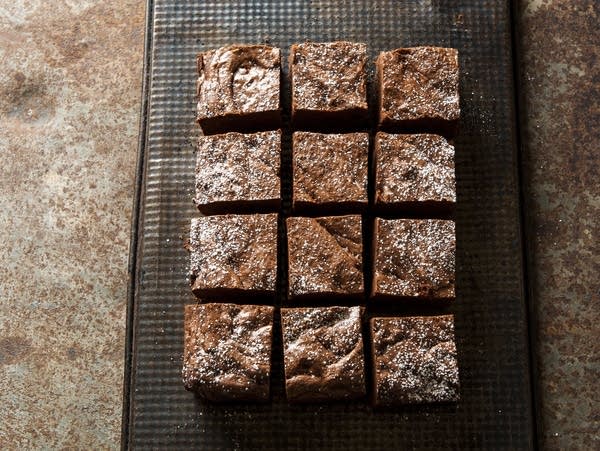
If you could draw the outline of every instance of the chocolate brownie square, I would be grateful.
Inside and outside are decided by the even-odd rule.
[[[295,127],[319,130],[336,129],[350,129],[354,127],[366,127],[368,115],[367,96],[367,80],[366,67],[368,58],[366,44],[339,41],[327,43],[314,43],[310,42],[292,45],[289,58],[292,98],[292,116]]]
[[[396,212],[400,210],[425,212],[429,214],[448,214],[453,211],[456,199],[454,156],[454,147],[443,137],[430,134],[398,135],[379,132],[376,136],[374,156],[375,162],[375,204],[378,211]]]
[[[424,131],[452,135],[456,130],[460,116],[458,50],[451,48],[427,47],[417,47],[413,48],[401,48],[380,53],[376,63],[379,97],[379,125],[386,130],[405,131]]]
[[[288,402],[314,402],[363,398],[366,393],[365,385],[363,344],[361,332],[361,307],[323,307],[321,308],[285,308],[281,309],[284,356],[286,391]]]
[[[258,215],[223,215],[209,216],[192,219],[191,223],[190,244],[191,262],[190,269],[192,289],[196,296],[212,298],[226,296],[274,295],[276,287],[277,261],[277,214],[262,214]]]
[[[251,134],[230,133],[218,135],[203,136],[199,138],[196,160],[195,189],[196,193],[194,202],[203,214],[235,213],[246,212],[270,212],[277,211],[281,205],[280,184],[281,131],[268,131]]]
[[[291,217],[286,220],[288,242],[289,292],[290,298],[332,298],[359,299],[363,294],[362,234],[361,217],[357,215],[316,217]]]
[[[185,388],[210,401],[267,401],[269,397],[273,318],[273,307],[253,305],[217,304],[185,305],[184,338],[184,350],[182,376]]]
[[[277,129],[281,126],[280,89],[281,57],[279,49],[263,45],[231,45],[225,47],[200,53],[197,57],[197,67],[199,76],[197,82],[197,119],[205,135],[230,131],[251,131]]]
[[[453,299],[455,295],[455,222],[450,220],[421,219],[417,220],[397,219],[387,220],[376,217],[374,235],[374,262],[372,297],[413,297],[429,299]]]
[[[373,367],[373,383],[374,405],[381,406],[416,403],[450,402],[459,400],[459,375],[456,346],[454,336],[454,319],[452,315],[430,317],[372,318],[370,322],[371,331]]]
[[[316,213],[360,212],[365,209],[368,201],[367,195],[369,138],[367,133],[327,134],[304,132],[295,132],[293,136],[293,204],[296,211]]]

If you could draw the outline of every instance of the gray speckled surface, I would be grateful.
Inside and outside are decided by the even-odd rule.
[[[0,423],[0,449],[101,449],[117,447],[120,435],[128,253],[137,143],[144,27],[144,2],[131,0],[85,1],[0,1],[0,139],[0,301],[0,403],[3,413]]]
[[[520,22],[523,138],[523,166],[528,243],[530,252],[529,273],[537,326],[538,368],[541,414],[541,445],[542,449],[581,450],[600,449],[600,404],[597,392],[600,375],[600,241],[600,134],[600,84],[600,11],[598,1],[528,0],[519,3]]]
[[[0,54],[4,61],[0,77],[0,224],[4,233],[0,234],[0,393],[4,414],[0,426],[0,449],[73,448],[107,449],[119,447],[128,247],[136,152],[143,44],[144,2],[131,0],[0,1]],[[530,254],[530,276],[538,327],[543,449],[600,449],[598,405],[595,388],[600,377],[598,328],[600,307],[600,225],[598,102],[599,10],[595,1],[523,0],[518,2],[521,48],[522,112],[527,119],[523,130],[526,213]]]

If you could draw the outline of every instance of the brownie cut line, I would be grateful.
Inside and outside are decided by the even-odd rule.
[[[326,134],[306,132],[294,132],[293,137],[293,205],[296,212],[327,214],[361,212],[366,209],[367,201],[369,137],[367,133]]]
[[[235,132],[199,137],[196,159],[194,203],[203,214],[274,212],[281,206],[280,179],[281,132],[277,130],[250,134],[243,134]]]
[[[460,115],[458,50],[452,48],[430,47],[415,47],[413,48],[401,48],[380,53],[376,61],[376,71],[378,83],[379,109],[379,125],[383,130],[401,132],[431,132],[451,136],[456,133]]]
[[[294,127],[319,131],[333,130],[337,131],[368,127],[367,78],[366,68],[368,60],[366,44],[338,41],[339,42],[317,43],[309,42],[292,45],[289,58],[292,98],[291,107]]]
[[[218,215],[195,218],[191,221],[190,244],[190,276],[193,293],[198,297],[214,299],[221,297],[238,298],[261,295],[273,298],[275,293],[277,268],[277,214],[258,214],[254,215]]]
[[[362,252],[362,233],[361,216],[356,215],[311,218],[307,217],[287,217],[289,295],[291,299],[318,300],[360,300],[364,294]]]
[[[197,120],[204,134],[224,133],[230,131],[249,132],[261,130],[273,130],[281,127],[280,90],[281,58],[280,49],[264,45],[231,45],[197,54],[198,77],[197,82]]]
[[[392,214],[405,211],[433,215],[449,215],[453,213],[456,201],[454,147],[442,136],[430,134],[391,134],[380,132],[376,134],[374,155],[375,165],[375,206],[377,211]]]
[[[361,327],[361,307],[342,307],[335,306],[314,308],[281,308],[284,357],[286,395],[289,402],[317,402],[355,399],[362,398],[366,395],[364,368],[364,357]]]
[[[185,305],[184,334],[184,350],[182,376],[185,388],[196,393],[199,397],[211,401],[267,401],[269,397],[271,362],[273,315],[274,308],[269,306],[228,304],[224,303],[214,304]]]
[[[455,296],[455,223],[451,220],[425,219],[421,220],[403,219],[387,219],[376,218],[375,222],[373,242],[374,248],[374,261],[373,280],[371,297],[377,299],[408,298],[451,301]]]
[[[459,400],[459,375],[457,353],[454,335],[454,319],[452,315],[427,317],[399,317],[371,318],[370,323],[373,366],[373,401],[376,406],[388,406],[418,403],[453,402]]]

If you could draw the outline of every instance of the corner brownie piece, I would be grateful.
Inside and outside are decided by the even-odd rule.
[[[281,58],[279,49],[264,45],[232,45],[198,54],[197,63],[199,77],[197,81],[197,119],[204,133],[209,134],[231,131],[253,131],[279,128],[281,123],[280,98],[280,86]]]
[[[350,129],[354,127],[367,125],[368,108],[367,103],[367,80],[366,67],[368,58],[366,44],[340,41],[327,43],[314,43],[310,42],[292,45],[289,58],[292,96],[292,117],[295,126],[319,129],[340,128]]]
[[[372,291],[372,297],[416,297],[430,299],[452,299],[455,295],[455,222],[450,220],[413,220],[397,219],[387,220],[376,217],[374,235],[374,269]]]
[[[190,269],[192,289],[195,295],[199,297],[237,296],[248,295],[274,295],[276,287],[277,259],[277,214],[265,214],[263,215],[225,215],[209,216],[192,219],[191,224],[190,242],[191,262]]]
[[[307,211],[323,213],[349,212],[350,211],[359,212],[365,209],[367,204],[368,164],[369,138],[367,133],[330,134],[302,132],[294,132],[293,137],[293,206],[299,211]]]
[[[454,320],[452,315],[430,317],[372,318],[370,322],[372,343],[374,400],[375,406],[384,406],[414,403],[424,403],[457,401],[459,397],[459,376],[456,347],[454,337]]]
[[[280,173],[281,131],[269,131],[250,134],[230,133],[219,135],[202,136],[199,138],[196,164],[195,187],[196,194],[194,202],[203,214],[208,214],[271,211],[277,211],[281,204],[280,189]]]
[[[215,304],[185,305],[184,340],[184,350],[182,376],[185,388],[210,401],[267,401],[269,396],[273,316],[273,307],[253,305]]]
[[[286,390],[287,399],[291,402],[311,402],[354,399],[364,397],[366,392],[365,386],[363,345],[361,331],[361,307],[324,307],[322,308],[281,308]]]
[[[348,215],[316,218],[300,217],[291,217],[287,219],[289,279],[289,293],[291,298],[309,298],[330,297],[358,298],[363,294],[362,253],[362,240],[361,219],[360,215]]]
[[[453,211],[456,199],[455,184],[454,147],[443,137],[431,134],[397,135],[380,132],[376,134],[375,149],[375,205],[379,211],[394,211],[398,209],[405,209],[430,213],[449,213]]]
[[[456,131],[460,115],[459,96],[459,83],[458,50],[451,48],[427,47],[417,47],[413,48],[402,48],[385,52],[381,52],[376,62],[376,69],[379,86],[379,125],[386,129],[396,129],[406,131],[428,131],[451,135]]]

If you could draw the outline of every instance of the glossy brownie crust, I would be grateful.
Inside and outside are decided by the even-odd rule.
[[[294,126],[313,130],[334,129],[338,131],[359,127],[366,127],[368,121],[366,64],[368,60],[366,44],[339,41],[327,43],[306,43],[292,45],[289,58],[292,95],[292,115]]]
[[[291,217],[286,220],[288,241],[289,287],[290,298],[304,298],[329,299],[333,297],[349,299],[360,299],[363,294],[363,278],[361,217],[357,215],[313,218],[303,217]]]
[[[303,132],[294,132],[293,137],[293,206],[296,211],[325,214],[329,213],[358,212],[365,210],[367,205],[368,163],[369,140],[368,133],[326,134]]]
[[[376,298],[397,297],[410,297],[452,300],[455,295],[455,222],[450,220],[434,220],[430,219],[418,220],[395,219],[389,220],[376,218],[374,234],[374,269],[372,291],[372,296]]]
[[[190,269],[192,289],[197,297],[206,297],[235,296],[240,297],[260,294],[273,296],[276,288],[277,258],[277,214],[265,214],[263,215],[221,215],[196,218],[191,221],[190,245],[191,259]]]
[[[372,318],[370,322],[372,343],[374,399],[375,406],[384,406],[414,403],[441,402],[457,401],[459,397],[459,377],[456,346],[454,339],[454,320],[452,315],[430,317]]]
[[[285,308],[281,310],[283,338],[286,390],[287,399],[291,402],[312,402],[361,398],[365,396],[364,357],[361,329],[361,307],[324,307],[322,308]]]
[[[414,48],[402,48],[385,52],[381,52],[376,62],[379,96],[379,124],[384,130],[410,132],[434,132],[449,136],[453,135],[456,131],[460,115],[458,54],[457,49],[433,47],[416,47]]]
[[[279,49],[263,45],[233,45],[197,54],[197,64],[199,77],[197,81],[197,119],[205,135],[230,131],[253,131],[279,128],[281,124],[280,93],[281,58]]]
[[[187,389],[210,401],[264,401],[269,400],[270,372],[273,316],[273,307],[252,305],[218,304],[201,304],[185,306],[183,371],[182,375],[184,384]]]
[[[281,131],[270,131],[251,134],[230,133],[219,135],[203,136],[199,138],[196,163],[195,188],[196,193],[194,201],[200,211],[204,214],[215,214],[249,212],[273,212],[278,210],[281,204],[280,191],[280,173]]]
[[[444,138],[438,135],[426,134],[418,134],[408,135],[379,132],[376,136],[375,147],[375,204],[378,211],[393,213],[400,211],[422,212],[432,214],[449,214],[453,212],[456,200],[455,185],[454,147]]]

